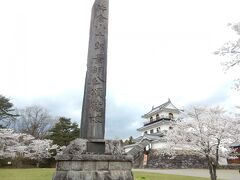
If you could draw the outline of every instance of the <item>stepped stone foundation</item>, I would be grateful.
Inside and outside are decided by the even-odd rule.
[[[121,146],[119,141],[105,141],[105,153],[103,154],[86,153],[87,147],[87,143],[90,141],[83,139],[76,139],[64,150],[63,154],[57,156],[56,159],[57,160],[56,173],[52,180],[133,180],[133,175],[131,171],[133,158],[129,155],[123,154],[123,151],[121,150]]]

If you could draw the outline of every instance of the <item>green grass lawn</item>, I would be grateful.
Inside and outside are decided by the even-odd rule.
[[[51,180],[53,175],[55,171],[55,169],[51,168],[53,169],[0,169],[0,180]],[[134,179],[137,180],[207,180],[207,178],[201,178],[185,176],[169,175],[152,173],[136,172],[134,172]]]
[[[0,169],[0,180],[51,180],[55,170],[54,168],[48,168],[44,169]]]

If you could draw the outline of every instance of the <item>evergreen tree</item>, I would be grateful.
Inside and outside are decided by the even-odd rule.
[[[133,139],[133,137],[131,135],[129,138],[129,144],[134,144]]]
[[[123,144],[126,145],[130,145],[136,143],[133,141],[133,137],[131,136],[130,135],[129,139],[125,140]]]
[[[8,126],[17,119],[15,117],[17,116],[14,107],[13,109],[13,104],[9,101],[11,100],[1,95],[0,96],[0,121],[1,125],[0,126],[3,127]]]
[[[65,146],[69,145],[70,142],[75,139],[79,137],[80,135],[80,128],[78,128],[78,124],[76,123],[72,123],[70,119],[64,117],[60,117],[59,121],[55,124],[55,126],[49,131],[49,135],[46,137],[48,138],[52,140],[53,140],[53,144],[56,144],[60,146]]]

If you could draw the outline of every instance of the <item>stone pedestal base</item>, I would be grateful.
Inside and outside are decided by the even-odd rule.
[[[57,171],[55,176],[52,180],[133,180],[133,176],[131,171],[132,165],[132,157],[127,156],[107,155],[80,155],[82,156],[74,157],[72,161],[68,160],[58,160],[57,163]]]
[[[56,169],[56,173],[53,178],[53,180],[133,180],[133,175],[131,171],[132,167],[132,163],[133,157],[128,155],[124,155],[119,148],[120,146],[118,141],[106,141],[106,145],[105,154],[101,154],[87,153],[86,151],[88,140],[81,139],[77,139],[70,144],[60,156],[59,154],[56,158],[57,164]]]

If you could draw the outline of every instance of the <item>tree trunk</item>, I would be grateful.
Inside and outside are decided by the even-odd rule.
[[[211,180],[217,180],[216,167],[218,166],[214,165],[214,164],[210,158],[211,157],[207,157],[209,170]]]
[[[218,142],[216,148],[216,154],[215,156],[216,160],[213,159],[208,156],[207,155],[209,170],[211,178],[211,180],[217,180],[217,175],[216,170],[218,166],[219,156],[219,151],[220,139],[218,139]]]
[[[215,165],[213,165],[213,172],[215,179],[213,180],[217,180],[217,176],[216,171],[217,166]]]
[[[40,165],[39,160],[36,164],[36,166],[38,169]]]

